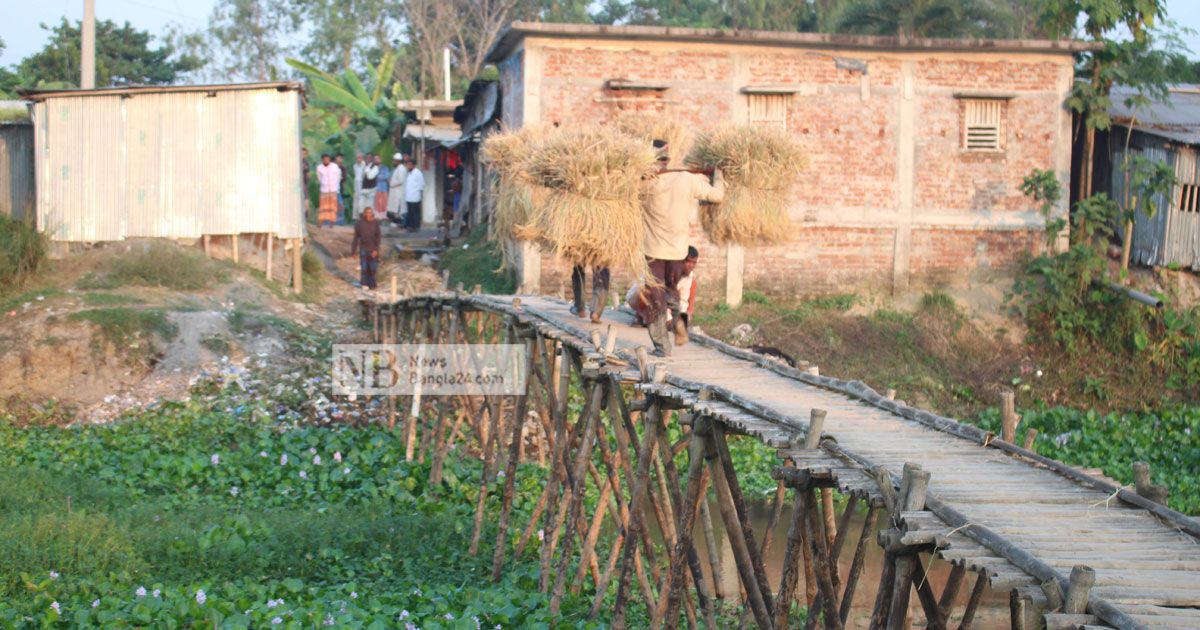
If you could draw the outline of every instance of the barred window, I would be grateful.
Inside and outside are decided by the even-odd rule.
[[[1177,205],[1178,209],[1184,212],[1195,212],[1200,211],[1200,186],[1193,183],[1184,183],[1179,186],[1179,200]]]
[[[775,127],[786,130],[789,100],[791,99],[791,94],[753,94],[748,94],[748,104],[749,124],[753,126],[760,126]]]
[[[962,135],[962,148],[972,151],[998,151],[1003,149],[1002,142],[1003,132],[1002,128],[1003,110],[1006,101],[998,99],[963,99],[964,109]]]

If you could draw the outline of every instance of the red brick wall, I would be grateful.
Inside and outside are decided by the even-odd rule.
[[[898,217],[905,217],[900,181],[900,113],[904,84],[901,61],[911,62],[914,119],[912,233],[908,255],[908,283],[913,287],[962,282],[985,275],[1005,272],[1041,242],[1041,227],[1023,225],[1034,206],[1018,192],[1019,181],[1034,168],[1054,169],[1069,139],[1058,138],[1062,95],[1057,94],[1059,71],[1071,63],[1066,55],[1058,62],[1018,55],[927,54],[746,48],[677,42],[670,47],[638,42],[591,44],[545,41],[535,44],[543,72],[539,78],[524,77],[525,86],[538,81],[540,121],[564,124],[609,120],[624,108],[660,111],[700,130],[731,122],[746,97],[738,91],[747,85],[776,84],[800,86],[790,99],[788,129],[805,146],[809,165],[795,193],[792,230],[786,245],[746,248],[745,286],[775,293],[820,293],[892,289]],[[961,149],[962,102],[953,92],[974,90],[1010,93],[1004,117],[1004,151],[991,154],[969,153]],[[696,228],[694,240],[702,252],[703,293],[722,292],[726,261],[723,250],[708,243]],[[569,287],[569,267],[547,256],[542,261],[542,290],[556,292],[561,281]],[[668,84],[667,91],[605,90],[604,80],[617,79]],[[869,87],[864,99],[861,74],[835,67],[834,54],[866,61]],[[930,216],[945,217],[945,224],[920,222]],[[626,276],[613,279],[622,291],[631,279]]]

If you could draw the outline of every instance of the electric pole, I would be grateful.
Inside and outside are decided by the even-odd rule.
[[[81,30],[82,43],[81,48],[81,70],[80,87],[84,89],[95,89],[95,11],[94,0],[84,0],[84,15]]]

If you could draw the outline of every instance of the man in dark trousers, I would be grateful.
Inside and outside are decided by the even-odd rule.
[[[678,284],[684,275],[689,246],[690,219],[698,213],[700,201],[719,203],[724,199],[725,185],[721,173],[717,169],[711,185],[707,176],[686,171],[668,171],[669,148],[664,141],[657,140],[653,143],[658,152],[658,172],[650,182],[643,215],[645,230],[642,249],[653,277],[643,292],[646,308],[645,316],[655,354],[659,356],[670,356],[671,344],[666,330],[671,310],[679,314],[680,298]],[[676,338],[685,344],[687,337],[686,325],[681,317],[674,317],[673,324]]]
[[[360,260],[360,274],[362,287],[373,290],[377,288],[376,278],[375,278],[379,263],[379,251],[381,243],[381,230],[379,222],[375,220],[373,209],[369,206],[364,209],[362,216],[355,222],[352,246],[352,254],[357,252]]]

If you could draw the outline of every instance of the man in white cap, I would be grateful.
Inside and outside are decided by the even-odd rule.
[[[399,224],[403,223],[401,212],[401,208],[404,202],[405,183],[408,172],[403,166],[404,156],[398,152],[393,155],[393,164],[389,181],[389,186],[392,191],[388,198],[386,212],[387,217],[395,223]]]

